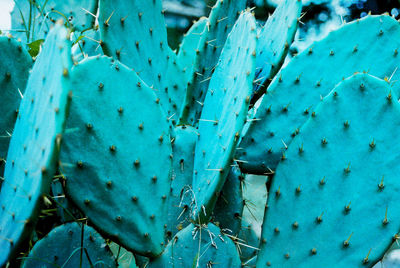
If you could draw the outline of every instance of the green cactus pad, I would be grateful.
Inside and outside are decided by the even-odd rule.
[[[18,109],[22,98],[21,94],[24,93],[30,69],[32,65],[32,60],[29,54],[20,43],[13,39],[5,36],[0,36],[0,106],[0,112],[1,116],[0,125],[0,175],[2,178],[9,143],[10,141],[14,126],[18,113]]]
[[[175,136],[172,148],[173,150],[173,173],[171,179],[171,186],[168,209],[168,223],[167,234],[169,239],[176,234],[180,230],[188,225],[189,223],[190,206],[192,201],[191,197],[192,197],[191,187],[193,175],[195,145],[197,140],[198,133],[192,126],[179,126],[174,129]]]
[[[382,79],[386,77],[392,81],[397,81],[400,77],[400,72],[396,69],[399,65],[400,33],[400,25],[396,20],[388,16],[368,16],[362,19],[352,22],[331,33],[324,39],[315,43],[308,49],[296,57],[283,69],[275,77],[263,98],[254,118],[251,122],[247,133],[240,144],[236,158],[240,160],[241,170],[247,173],[263,174],[275,169],[277,164],[282,157],[286,148],[322,98],[328,94],[338,82],[356,72],[367,72]],[[393,83],[393,90],[396,94],[399,90],[400,83]]]
[[[400,187],[399,177],[400,168],[396,161],[400,156],[400,145],[393,141],[400,135],[400,105],[389,83],[366,74],[358,74],[342,82],[314,109],[314,113],[300,130],[299,134],[288,147],[286,159],[279,164],[272,184],[263,225],[261,250],[258,256],[257,267],[269,265],[280,267],[330,267],[370,267],[380,259],[391,245],[394,237],[400,228],[400,205],[397,198]]]
[[[73,97],[71,103],[70,115],[67,122],[67,133],[64,138],[60,157],[61,161],[61,170],[66,177],[66,192],[75,203],[88,217],[94,226],[125,248],[144,255],[155,256],[162,252],[164,237],[164,226],[167,222],[166,206],[170,187],[169,172],[171,168],[171,146],[169,134],[169,124],[153,91],[128,67],[103,55],[102,57],[89,57],[74,68],[71,74],[73,86]]]
[[[33,1],[23,0],[15,0],[15,4],[14,9],[11,13],[12,25],[12,29],[11,34],[19,39],[23,42],[29,43],[41,39],[45,38],[52,25],[54,25],[57,20],[61,19],[66,25],[79,31],[87,29],[93,26],[95,21],[95,16],[97,9],[98,0],[37,0]]]
[[[290,46],[294,39],[297,30],[298,22],[300,18],[302,8],[302,4],[301,0],[283,0],[278,6],[272,15],[268,19],[264,26],[261,30],[259,36],[259,41],[257,49],[257,67],[255,85],[257,94],[261,94],[265,92],[266,82],[273,77],[279,70],[282,65],[287,54]]]
[[[244,267],[255,267],[257,256],[259,249],[260,240],[253,229],[252,224],[245,221],[247,220],[242,219],[240,231],[238,237],[237,242],[239,246],[239,252],[242,263],[245,264]]]
[[[198,119],[200,118],[203,105],[209,86],[210,81],[227,38],[233,26],[241,11],[245,9],[246,4],[246,0],[218,0],[214,7],[213,7],[209,16],[206,29],[199,43],[199,55],[197,56],[193,71],[193,78],[188,82],[192,83],[188,87],[186,94],[179,121],[182,124],[187,124],[198,125]]]
[[[244,178],[240,171],[238,167],[234,166],[230,170],[223,187],[219,194],[213,213],[213,222],[219,224],[217,225],[227,233],[233,236],[237,235],[240,232],[242,215],[244,205],[242,193],[242,182]]]
[[[117,267],[115,259],[106,242],[92,227],[74,222],[62,225],[55,228],[41,240],[37,242],[29,253],[28,257],[24,258],[23,268],[48,267],[63,267],[67,268],[86,267],[102,267],[106,268]]]
[[[52,177],[55,171],[59,148],[59,144],[66,116],[70,86],[69,70],[72,65],[70,53],[70,45],[68,41],[67,31],[61,25],[57,25],[50,32],[35,63],[29,78],[23,99],[19,108],[19,112],[9,147],[5,169],[5,176],[0,194],[0,267],[4,266],[9,257],[15,253],[22,240],[28,236],[35,222],[42,200],[42,196],[49,191]],[[51,65],[51,73],[47,73]]]
[[[179,49],[179,52],[177,56],[177,59],[181,66],[185,71],[187,77],[188,83],[193,75],[194,65],[198,56],[200,52],[198,48],[202,45],[202,40],[204,43],[204,38],[202,38],[204,34],[207,29],[208,19],[203,17],[193,24],[192,26],[185,35]]]
[[[183,70],[177,64],[176,54],[172,52],[168,45],[167,34],[162,8],[161,0],[147,1],[130,1],[118,0],[114,1],[100,0],[99,18],[102,43],[104,53],[120,60],[121,62],[134,69],[147,85],[153,88],[160,99],[161,104],[169,117],[178,118],[181,103],[183,102],[184,94],[186,87]]]
[[[231,267],[229,268],[241,267],[240,259],[238,253],[232,240],[223,234],[220,229],[213,224],[209,223],[208,225],[203,225],[200,227],[191,224],[184,229],[177,233],[175,237],[168,244],[163,254],[149,263],[147,267],[151,268],[176,267],[206,267],[210,265],[221,267]]]
[[[246,12],[241,15],[228,38],[213,76],[205,100],[201,119],[199,125],[199,137],[196,145],[193,184],[193,190],[195,195],[194,218],[200,215],[201,210],[203,215],[209,217],[217,199],[217,194],[222,188],[229,172],[236,146],[246,118],[250,97],[252,91],[255,68],[256,32],[254,15]]]

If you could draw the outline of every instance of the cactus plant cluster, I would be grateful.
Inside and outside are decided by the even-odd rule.
[[[283,0],[264,25],[259,25],[243,0],[217,0],[208,17],[200,18],[186,34],[178,51],[169,48],[161,0],[116,1],[17,1],[12,14],[14,33],[0,38],[0,156],[1,160],[0,223],[0,266],[47,267],[117,267],[121,251],[134,253],[138,267],[372,267],[400,236],[400,206],[397,195],[400,190],[399,170],[400,148],[395,139],[400,135],[399,72],[400,24],[388,15],[371,16],[346,24],[292,59],[286,66],[282,67],[301,18],[302,2],[298,0]],[[253,231],[251,220],[243,218],[243,208],[251,203],[242,196],[247,174],[268,175],[268,198],[260,237]],[[42,38],[43,42],[33,60],[27,49]],[[120,247],[115,255],[108,246],[115,243]]]

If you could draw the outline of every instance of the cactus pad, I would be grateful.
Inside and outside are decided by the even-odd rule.
[[[366,74],[358,74],[340,83],[317,107],[312,110],[313,114],[301,129],[299,134],[289,146],[285,159],[279,165],[272,183],[263,225],[261,250],[258,256],[257,267],[269,265],[281,267],[330,267],[370,267],[379,260],[390,246],[400,227],[400,205],[397,198],[400,185],[398,176],[400,169],[396,159],[400,158],[400,145],[393,141],[400,135],[400,105],[389,83]]]
[[[86,267],[101,267],[108,268],[117,267],[115,259],[106,242],[92,227],[74,222],[62,225],[55,228],[48,234],[34,245],[29,255],[25,260],[22,266],[23,268],[48,267],[63,267],[67,268]]]
[[[75,203],[88,217],[96,227],[127,249],[149,256],[161,254],[164,237],[164,226],[167,222],[167,214],[165,210],[170,187],[169,172],[171,165],[171,146],[169,134],[169,125],[155,94],[133,71],[124,65],[107,57],[90,57],[84,60],[74,68],[71,74],[74,96],[71,102],[70,115],[67,122],[67,133],[64,138],[60,157],[61,161],[61,170],[66,177],[66,192]]]
[[[218,266],[225,267],[237,268],[241,267],[240,259],[238,253],[232,240],[224,235],[219,228],[210,223],[199,227],[191,224],[184,229],[177,233],[175,237],[168,244],[163,254],[149,263],[147,267],[151,268],[174,267],[206,267],[211,264],[218,264]]]
[[[330,92],[337,83],[356,72],[366,71],[370,74],[382,79],[386,77],[393,82],[400,79],[398,52],[400,48],[400,25],[396,20],[388,16],[368,16],[362,19],[346,24],[337,30],[331,33],[324,39],[313,44],[310,48],[294,58],[291,62],[276,75],[263,98],[249,129],[239,146],[237,158],[241,160],[240,164],[243,172],[257,174],[263,174],[275,169],[277,164],[282,157],[286,147],[297,134],[301,125],[305,123],[312,111],[320,101],[324,97]],[[399,92],[400,84],[395,82],[392,89],[395,93]]]
[[[302,8],[302,4],[301,0],[283,0],[278,6],[272,15],[268,19],[264,26],[261,30],[259,36],[259,43],[257,49],[257,60],[256,83],[255,83],[257,94],[264,93],[266,88],[264,87],[267,80],[271,79],[279,70],[282,65],[296,34],[298,22],[300,18]]]
[[[52,177],[54,174],[58,157],[59,145],[67,112],[68,98],[68,93],[70,86],[69,70],[72,66],[70,51],[70,45],[68,41],[67,31],[61,25],[56,25],[54,29],[50,32],[36,61],[29,78],[10,143],[6,163],[4,180],[0,194],[0,268],[5,264],[9,256],[14,254],[22,240],[28,236],[35,222],[43,195],[49,191]],[[48,73],[49,66],[52,66],[52,72]]]
[[[206,29],[199,43],[199,54],[194,65],[193,78],[188,88],[180,117],[180,123],[187,124],[198,125],[197,121],[200,117],[204,102],[210,82],[212,76],[225,43],[228,35],[231,31],[233,26],[241,11],[245,9],[246,1],[244,0],[218,0],[214,7],[212,9],[207,22]]]
[[[178,231],[187,226],[189,222],[190,206],[192,202],[192,194],[191,189],[193,174],[195,145],[197,140],[198,133],[192,126],[177,126],[174,131],[175,136],[172,148],[173,150],[173,174],[171,178],[171,186],[168,209],[168,226],[167,233],[169,238],[175,235]]]
[[[22,44],[11,38],[3,36],[0,36],[0,106],[0,112],[1,116],[0,125],[0,175],[2,178],[9,143],[16,119],[18,114],[18,110],[25,87],[28,79],[29,71],[32,65],[32,60],[28,52],[23,48]]]
[[[199,125],[199,137],[196,145],[193,184],[193,189],[196,201],[194,209],[196,218],[202,210],[208,218],[214,206],[217,198],[217,194],[222,188],[229,172],[236,146],[246,118],[250,97],[252,91],[255,68],[255,59],[256,39],[255,20],[252,14],[245,12],[239,18],[228,38],[210,83]]]
[[[168,116],[178,118],[180,107],[186,87],[183,70],[178,65],[175,53],[171,51],[168,45],[167,34],[162,8],[161,0],[145,1],[130,1],[118,0],[114,1],[102,0],[100,2],[99,16],[101,36],[104,53],[117,59],[131,68],[133,68],[148,86],[152,87],[160,99],[160,102]]]
[[[238,234],[240,230],[241,226],[242,214],[244,205],[242,193],[242,182],[244,178],[237,166],[233,166],[230,170],[223,187],[219,194],[219,196],[213,212],[214,213],[213,222],[217,223],[218,221],[218,226],[222,229],[227,233],[234,236]]]

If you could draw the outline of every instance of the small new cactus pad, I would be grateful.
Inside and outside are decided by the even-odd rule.
[[[60,157],[61,163],[61,170],[67,179],[66,184],[67,194],[86,215],[96,227],[126,248],[144,255],[153,256],[162,253],[164,237],[164,226],[167,222],[166,206],[170,188],[169,174],[172,154],[169,133],[169,124],[154,92],[130,69],[121,63],[105,56],[86,58],[72,70],[73,97],[71,103],[70,113],[66,127],[68,131],[64,138]]]
[[[280,159],[285,157],[284,152],[286,148],[310,115],[321,99],[327,95],[338,82],[356,72],[361,72],[365,71],[374,76],[392,81],[400,80],[400,73],[397,69],[399,60],[398,49],[400,49],[400,26],[398,22],[389,16],[368,16],[362,19],[346,24],[337,30],[331,33],[324,39],[315,43],[308,49],[295,58],[279,73],[275,77],[262,100],[254,118],[250,122],[249,130],[239,145],[240,149],[236,158],[241,159],[240,163],[242,171],[255,174],[263,174],[275,169]],[[400,83],[393,83],[393,90],[396,94],[399,90]]]
[[[199,226],[191,224],[176,234],[174,238],[170,241],[162,255],[150,262],[148,266],[149,268],[178,267],[207,267],[215,265],[219,267],[233,267],[231,268],[241,267],[241,264],[239,256],[233,241],[228,237],[224,235],[218,227],[210,223],[207,225],[203,225]]]
[[[246,0],[218,0],[217,2],[211,11],[207,22],[206,29],[200,40],[198,50],[199,55],[197,56],[193,71],[193,76],[188,87],[185,98],[180,117],[180,123],[187,124],[198,125],[197,121],[200,117],[203,106],[204,100],[206,96],[210,81],[227,38],[241,11],[245,9],[246,4]]]
[[[181,103],[183,102],[184,94],[186,87],[183,70],[177,66],[176,54],[168,47],[167,33],[162,8],[162,0],[142,1],[130,1],[118,0],[114,1],[100,0],[99,17],[102,43],[104,53],[117,59],[131,68],[133,68],[148,86],[152,87],[160,99],[160,102],[168,116],[178,118]]]
[[[37,0],[33,1],[21,0],[15,0],[15,5],[13,10],[11,13],[12,27],[11,34],[16,37],[27,43],[45,38],[52,25],[59,19],[63,20],[67,26],[75,29],[81,31],[92,27],[95,21],[95,15],[97,10],[98,2],[97,0]]]
[[[294,39],[297,30],[298,22],[300,18],[302,8],[302,4],[301,0],[283,0],[278,6],[272,15],[268,19],[264,26],[259,33],[259,41],[257,49],[257,68],[255,80],[255,89],[258,94],[266,92],[265,83],[277,73],[282,65],[287,54],[290,46]]]
[[[229,172],[224,185],[220,192],[213,212],[214,216],[212,221],[219,224],[217,225],[227,233],[231,235],[237,235],[240,231],[242,215],[244,205],[242,193],[242,182],[244,178],[237,166],[233,166]]]
[[[24,260],[22,268],[49,267],[63,267],[67,268],[86,267],[102,267],[106,268],[117,267],[115,259],[112,253],[107,245],[105,240],[91,227],[81,223],[73,222],[59,226],[55,228],[43,238],[36,243],[28,255]]]
[[[209,217],[217,199],[217,194],[222,188],[229,172],[236,146],[245,121],[251,95],[255,70],[256,31],[255,18],[251,13],[245,12],[239,18],[228,38],[210,83],[199,124],[199,136],[196,144],[193,183],[193,189],[195,196],[194,217],[197,218],[201,212]]]
[[[400,105],[389,83],[366,74],[357,74],[341,83],[313,110],[313,114],[300,130],[299,134],[292,142],[287,150],[286,157],[278,166],[272,183],[263,225],[261,249],[258,256],[257,267],[272,266],[285,267],[370,267],[380,259],[391,245],[400,227],[400,205],[398,201],[400,166],[396,163],[400,156],[400,145],[393,141],[400,135]]]
[[[69,70],[72,65],[69,42],[66,29],[57,24],[50,32],[42,48],[41,54],[37,58],[29,78],[21,104],[9,147],[5,169],[4,179],[0,194],[0,267],[6,264],[8,258],[15,253],[21,241],[30,234],[31,227],[33,227],[36,219],[43,195],[49,191],[52,177],[55,171],[61,137],[64,127],[68,103],[70,86]],[[51,73],[47,72],[51,65]]]
[[[0,106],[0,112],[1,116],[0,125],[0,178],[3,174],[8,147],[18,113],[18,109],[26,86],[30,69],[32,64],[32,60],[29,54],[20,43],[10,37],[0,36]]]
[[[197,130],[190,126],[177,126],[174,131],[175,135],[172,145],[173,155],[173,167],[171,179],[171,186],[168,209],[168,223],[167,234],[169,239],[176,234],[179,230],[185,227],[189,224],[190,205],[191,205],[193,196],[191,187],[192,183],[194,162],[194,156],[195,146],[198,135]]]
[[[179,52],[177,56],[177,59],[180,65],[184,69],[187,79],[188,83],[193,76],[194,63],[195,64],[197,58],[200,53],[199,46],[204,45],[204,40],[203,36],[207,30],[208,19],[203,17],[196,21],[185,35],[179,49]]]

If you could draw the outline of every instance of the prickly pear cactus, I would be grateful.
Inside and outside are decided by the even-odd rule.
[[[126,248],[143,255],[156,256],[162,252],[164,237],[164,226],[167,222],[166,206],[170,188],[171,150],[168,121],[154,92],[130,69],[119,62],[107,57],[91,57],[83,61],[74,68],[71,74],[74,95],[67,124],[68,133],[64,137],[60,158],[61,162],[61,170],[67,179],[66,184],[67,193],[74,202],[88,217],[95,226]],[[158,161],[153,161],[156,155]]]
[[[13,131],[14,125],[18,115],[18,109],[27,83],[29,71],[32,65],[32,59],[21,43],[10,37],[0,36],[0,104],[0,112],[1,116],[0,125],[0,175],[2,178],[3,174],[8,147]]]
[[[199,226],[191,224],[184,229],[177,233],[167,246],[163,254],[150,262],[148,266],[149,268],[168,267],[206,267],[210,265],[217,264],[222,267],[241,267],[240,258],[233,242],[220,231],[222,230],[210,223],[206,225]]]
[[[27,237],[35,223],[43,196],[49,191],[51,180],[55,172],[56,165],[60,142],[63,131],[69,100],[68,93],[70,89],[70,70],[72,63],[70,52],[70,45],[66,29],[60,25],[56,25],[49,34],[43,46],[42,51],[36,61],[28,81],[10,143],[6,162],[4,180],[0,194],[0,247],[1,251],[0,258],[0,267],[4,266],[8,258],[15,253],[23,239]],[[52,72],[48,73],[48,67],[52,65]]]
[[[257,67],[255,85],[255,90],[258,94],[266,92],[266,81],[273,78],[282,65],[289,50],[290,45],[293,41],[295,36],[302,9],[302,4],[301,0],[283,0],[278,6],[260,31],[259,36],[259,43],[257,49]]]
[[[193,183],[193,189],[195,197],[194,216],[196,223],[201,213],[203,217],[209,217],[217,199],[217,194],[222,188],[227,177],[238,140],[245,121],[250,99],[255,70],[256,39],[255,20],[252,14],[245,12],[240,16],[228,38],[220,59],[210,82],[210,86],[206,96],[198,130],[199,136],[196,144]]]
[[[241,226],[242,214],[244,205],[242,193],[242,184],[244,177],[237,166],[233,166],[229,172],[224,185],[222,189],[219,194],[213,213],[213,222],[218,223],[218,226],[230,235],[235,236],[239,233]]]
[[[400,106],[390,84],[367,74],[357,74],[339,84],[318,106],[311,109],[309,118],[287,150],[286,157],[279,165],[272,183],[263,225],[261,250],[258,256],[257,267],[269,265],[281,267],[327,267],[333,264],[337,267],[370,267],[380,259],[391,245],[400,227],[400,209],[397,196],[400,186],[398,176],[400,170],[395,160],[400,158],[400,146],[392,141],[400,135]]]
[[[185,35],[181,44],[179,48],[179,52],[177,55],[177,59],[181,66],[184,70],[187,77],[188,82],[190,81],[193,75],[194,67],[195,62],[200,53],[199,46],[203,45],[201,44],[202,40],[204,42],[203,36],[207,30],[208,18],[202,17],[195,23],[192,26]]]
[[[105,240],[91,227],[82,223],[72,222],[56,227],[42,239],[36,243],[30,252],[29,256],[24,259],[23,268],[46,267],[69,267],[73,268],[78,267],[109,267],[107,268],[117,267],[116,262],[112,253],[107,245]]]
[[[61,20],[70,28],[80,31],[90,28],[94,25],[98,2],[97,0],[37,0],[33,1],[23,0],[14,0],[15,4],[14,9],[11,13],[12,23],[12,29],[11,34],[19,39],[26,44],[39,39],[44,39],[51,28],[57,20]]]
[[[100,43],[101,45],[100,33],[98,29],[91,29],[86,31],[79,33],[79,35],[75,35],[73,39],[75,44],[72,48],[72,53],[74,61],[78,62],[89,56],[103,55],[103,53]]]
[[[176,54],[172,52],[168,45],[167,34],[162,8],[161,0],[147,1],[126,1],[122,0],[112,1],[100,0],[99,16],[102,45],[105,54],[114,57],[135,70],[149,87],[152,87],[160,99],[161,104],[169,117],[177,119],[186,86],[184,77],[184,73],[180,66],[177,66]]]
[[[196,59],[193,71],[193,77],[187,90],[184,102],[179,120],[180,124],[185,124],[198,125],[205,98],[207,94],[211,78],[217,65],[220,55],[228,36],[232,29],[232,27],[239,16],[241,11],[245,10],[246,0],[218,0],[214,7],[212,9],[209,16],[204,34],[203,34],[198,46],[199,54]]]
[[[190,215],[190,207],[192,203],[192,189],[191,187],[192,183],[194,160],[195,145],[197,140],[198,134],[195,128],[188,126],[177,126],[174,131],[175,136],[172,143],[173,157],[173,167],[171,179],[171,186],[168,209],[168,220],[167,235],[170,240],[177,232],[185,227],[189,224]]]
[[[310,48],[294,58],[281,72],[277,74],[268,89],[267,93],[263,98],[254,117],[248,121],[250,125],[247,133],[239,145],[240,149],[236,157],[243,171],[248,173],[259,174],[269,173],[275,169],[280,159],[285,157],[285,149],[299,132],[300,127],[308,118],[321,99],[325,97],[338,82],[356,72],[366,71],[370,74],[382,79],[386,78],[391,81],[397,81],[400,77],[400,72],[396,71],[398,66],[398,51],[400,47],[400,25],[396,20],[388,16],[368,16],[362,19],[346,24],[339,29],[331,33],[324,39],[313,44]],[[400,88],[398,83],[393,83],[393,90],[396,94]]]

